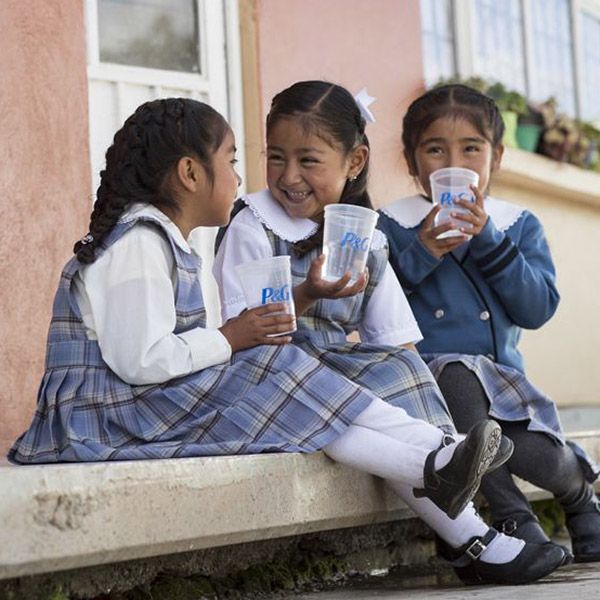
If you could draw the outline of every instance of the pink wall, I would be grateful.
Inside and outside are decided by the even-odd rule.
[[[366,130],[372,146],[371,190],[374,203],[379,206],[413,189],[401,156],[401,119],[407,104],[423,90],[420,17],[418,0],[271,0],[257,0],[257,13],[260,86],[265,117],[273,95],[293,82],[306,79],[326,79],[342,84],[355,94],[365,85],[370,95],[379,98],[371,107],[377,121]]]
[[[90,189],[88,145],[86,61],[83,3],[78,0],[1,0],[0,5],[0,22],[2,26],[0,51],[0,282],[0,458],[12,442],[29,424],[35,404],[36,391],[43,371],[44,347],[52,300],[61,266],[69,256],[73,241],[84,233],[90,204]]]

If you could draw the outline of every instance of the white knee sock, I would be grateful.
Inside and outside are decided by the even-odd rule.
[[[403,482],[411,486],[423,488],[423,470],[426,458],[430,450],[421,446],[404,443],[368,428],[352,424],[345,432],[332,442],[323,448],[324,452],[334,460],[343,464],[386,479],[392,479]]]
[[[408,415],[404,409],[393,406],[378,398],[373,400],[367,408],[354,420],[353,424],[362,426],[379,432],[400,441],[421,446],[433,450],[439,447],[444,435],[442,430],[421,419],[416,419]]]

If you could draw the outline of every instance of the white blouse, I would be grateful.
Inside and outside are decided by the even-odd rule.
[[[213,273],[217,281],[220,295],[223,322],[237,315],[247,307],[240,284],[233,267],[241,263],[273,256],[272,247],[262,224],[287,241],[294,242],[309,237],[316,231],[317,225],[310,220],[290,218],[267,190],[242,197],[248,206],[235,216],[222,241],[213,266]],[[383,275],[368,303],[358,330],[362,342],[396,346],[409,343],[416,343],[422,339],[422,335],[403,291],[391,267],[388,262]],[[377,230],[373,242],[374,247],[385,243],[385,235]]]
[[[104,360],[113,371],[126,382],[139,385],[161,383],[229,360],[232,348],[218,329],[196,328],[180,334],[173,333],[176,322],[175,301],[176,267],[170,244],[156,228],[140,222],[107,249],[95,262],[81,268],[74,279],[74,295],[80,310],[88,339],[97,340]],[[149,216],[162,222],[180,248],[186,252],[195,252],[183,237],[178,227],[160,210],[150,205],[135,204],[121,217],[121,221],[128,221],[137,216]]]

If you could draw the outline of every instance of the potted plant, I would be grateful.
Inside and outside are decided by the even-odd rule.
[[[585,167],[596,171],[600,171],[600,130],[592,124],[584,121],[581,126],[582,135],[588,140],[588,144],[583,162]]]
[[[518,121],[516,135],[518,147],[529,152],[536,152],[538,147],[542,131],[544,127],[544,119],[541,111],[538,106],[530,103],[526,103],[526,108],[525,112],[518,116]]]
[[[581,151],[581,133],[575,120],[562,113],[558,113],[556,100],[551,98],[540,105],[540,110],[542,114],[544,122],[544,126],[539,147],[540,153],[560,162],[569,162],[577,157],[577,153]]]
[[[505,133],[503,139],[504,146],[514,147],[518,147],[517,136],[517,128],[519,116],[524,115],[527,111],[527,103],[525,97],[517,91],[509,90],[500,82],[496,82],[488,87],[486,92],[496,103],[499,109],[505,125]]]

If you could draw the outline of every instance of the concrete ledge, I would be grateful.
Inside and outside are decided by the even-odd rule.
[[[335,464],[321,453],[311,455],[282,454],[89,464],[30,466],[26,467],[0,466],[0,579],[109,563],[324,530],[384,522],[414,516],[404,504],[388,490],[381,480]],[[585,433],[574,436],[596,459],[600,458],[600,434]],[[522,488],[532,501],[548,497],[547,493],[522,482]]]

